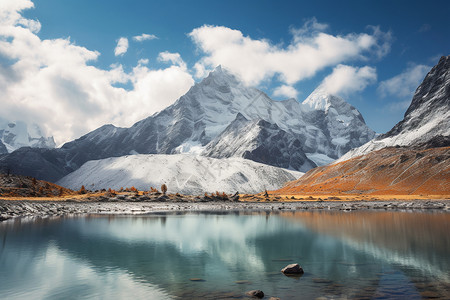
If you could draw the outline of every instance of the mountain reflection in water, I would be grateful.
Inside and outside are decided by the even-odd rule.
[[[296,298],[301,293],[304,297],[393,298],[403,297],[418,299],[425,295],[449,297],[450,283],[449,275],[450,263],[450,214],[423,212],[303,212],[247,213],[240,212],[223,214],[213,213],[159,214],[140,216],[92,216],[72,218],[38,219],[27,222],[26,219],[0,223],[0,294],[9,299],[29,297],[34,298],[86,297],[139,298],[223,298],[240,297],[250,289],[262,289],[266,295],[289,299]],[[305,270],[304,277],[288,278],[280,273],[280,269],[291,262],[299,262]]]

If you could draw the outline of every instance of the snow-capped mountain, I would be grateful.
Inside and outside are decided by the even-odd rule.
[[[363,118],[359,111],[340,97],[326,93],[320,86],[302,103],[305,113],[304,118],[310,124],[307,130],[315,132],[315,139],[311,139],[306,142],[305,149],[305,153],[322,153],[330,157],[335,159],[340,157],[351,149],[363,144],[373,139],[375,135],[374,131],[367,127]]]
[[[316,166],[316,164],[307,158],[303,151],[301,142],[294,134],[285,131],[281,129],[276,125],[261,119],[251,121],[247,119],[239,112],[235,120],[218,136],[206,145],[203,155],[218,158],[241,157],[255,161],[290,169],[299,170],[304,172]]]
[[[89,159],[94,159],[138,153],[143,154],[212,153],[205,150],[207,145],[221,134],[236,118],[239,112],[249,121],[264,120],[300,140],[302,151],[308,155],[321,154],[328,157],[330,161],[337,158],[351,148],[361,145],[374,137],[374,132],[366,126],[359,112],[353,107],[338,97],[332,96],[320,91],[313,92],[314,97],[308,99],[304,105],[293,99],[282,101],[274,101],[264,93],[255,88],[247,87],[228,71],[219,66],[203,80],[191,88],[187,93],[166,109],[135,124],[129,128],[118,128],[112,125],[106,125],[72,142],[66,144],[62,147],[70,152],[74,149],[87,149],[70,162],[80,165]],[[324,110],[313,109],[316,101],[327,103]],[[277,160],[259,157],[256,161],[271,164]],[[285,167],[284,163],[276,166]],[[292,168],[297,168],[297,165],[291,165]]]
[[[12,152],[22,147],[45,148],[55,148],[56,145],[53,137],[45,137],[42,133],[41,129],[37,124],[33,124],[29,126],[24,122],[20,121],[12,122],[8,122],[0,119],[0,153],[6,153],[5,148],[8,153]]]
[[[83,184],[87,188],[93,190],[107,188],[119,189],[123,187],[129,187],[133,186],[141,190],[148,190],[151,186],[159,188],[164,182],[168,187],[168,191],[173,193],[177,192],[185,194],[199,194],[217,192],[234,193],[238,191],[242,193],[255,193],[270,189],[280,188],[285,182],[299,178],[303,173],[283,169],[239,158],[218,159],[186,154],[164,155],[165,154],[147,155],[140,154],[92,161],[87,162],[77,170],[58,181],[59,185],[73,189],[79,189]]]
[[[398,123],[388,132],[361,146],[349,152],[338,160],[342,161],[377,150],[388,147],[399,146],[413,146],[430,143],[439,139],[441,145],[450,145],[450,56],[443,56],[435,67],[434,66],[426,76],[421,84],[416,90],[411,103],[404,116],[404,119]]]
[[[185,153],[209,155],[215,157],[225,157],[234,156],[245,157],[258,162],[305,171],[309,168],[333,161],[349,149],[363,144],[373,138],[375,133],[365,125],[364,121],[356,109],[341,99],[318,90],[302,104],[294,99],[279,101],[272,100],[264,93],[255,88],[246,86],[227,70],[219,66],[204,79],[195,85],[172,105],[158,113],[138,122],[129,128],[119,128],[112,125],[105,125],[79,138],[64,145],[51,154],[47,153],[45,157],[54,156],[49,162],[40,162],[43,156],[42,151],[30,149],[22,152],[31,158],[25,158],[29,163],[26,167],[16,166],[23,173],[34,176],[36,170],[43,170],[49,163],[66,174],[78,168],[86,161],[132,154],[170,154]],[[250,125],[242,129],[236,141],[226,147],[225,142],[220,143],[217,137],[229,135],[229,125],[235,121],[238,114],[254,124],[255,128]],[[14,158],[0,157],[0,168],[20,159],[17,153]],[[246,141],[245,130],[250,134],[256,134],[252,141]],[[219,143],[225,154],[218,153]],[[240,151],[232,151],[232,147],[238,147]],[[55,178],[42,178],[50,181]],[[57,177],[58,172],[52,172]]]

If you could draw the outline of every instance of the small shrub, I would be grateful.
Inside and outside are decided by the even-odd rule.
[[[86,194],[87,192],[84,185],[82,185],[79,191],[79,194]]]
[[[165,195],[167,191],[167,185],[166,184],[162,184],[161,189],[162,193]]]

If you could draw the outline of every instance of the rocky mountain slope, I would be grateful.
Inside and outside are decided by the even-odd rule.
[[[362,146],[349,152],[333,164],[311,170],[298,180],[288,184],[276,192],[281,193],[319,193],[326,194],[349,193],[388,194],[411,194],[450,195],[450,90],[450,56],[440,58],[439,62],[427,75],[422,83],[417,89],[403,120],[393,127],[389,132]]]
[[[420,150],[414,150],[402,147],[402,148],[389,147],[356,157],[346,161],[326,166],[319,167],[309,171],[304,176],[297,180],[289,183],[277,192],[284,194],[336,194],[343,193],[354,194],[395,195],[450,195],[450,147],[445,147]]]
[[[106,159],[89,161],[80,168],[58,181],[59,185],[69,188],[78,189],[83,185],[88,189],[92,190],[113,188],[118,190],[122,187],[129,187],[133,186],[141,190],[148,190],[152,187],[160,187],[164,182],[168,187],[168,191],[172,193],[178,192],[184,194],[199,194],[217,192],[234,193],[238,191],[242,193],[254,193],[270,189],[280,188],[286,182],[300,177],[302,173],[283,169],[258,163],[237,157],[222,159],[218,159],[186,154],[162,155],[146,155],[140,154]]]
[[[206,146],[202,154],[208,157],[221,158],[240,157],[267,164],[284,168],[297,170],[305,172],[317,165],[307,158],[303,151],[302,144],[295,134],[282,130],[276,125],[261,119],[251,121],[246,119],[242,114],[238,113],[235,120],[219,135],[209,143]]]
[[[36,179],[28,176],[0,174],[0,197],[51,197],[67,195],[74,194],[75,192],[52,183]]]
[[[45,137],[42,133],[40,127],[36,124],[32,124],[32,126],[29,126],[25,123],[20,121],[14,122],[8,122],[0,118],[0,154],[5,153],[9,153],[14,151],[22,147],[45,148],[55,148],[56,146],[55,142],[53,137]]]
[[[398,146],[413,146],[430,142],[440,137],[441,145],[450,146],[450,56],[442,56],[437,65],[432,68],[421,84],[416,90],[411,103],[404,116],[404,119],[398,123],[388,132],[379,136],[373,140],[356,149],[350,151],[338,160],[343,161],[353,157],[365,154],[369,152],[387,147]]]
[[[105,125],[51,152],[46,152],[46,158],[41,150],[28,149],[14,155],[0,157],[0,168],[13,167],[15,172],[52,180],[60,179],[58,172],[64,175],[79,168],[85,161],[134,154],[166,154],[189,153],[208,155],[215,157],[228,157],[233,156],[244,157],[262,163],[305,171],[316,165],[334,160],[351,148],[362,144],[373,138],[375,133],[365,125],[364,120],[356,109],[341,99],[318,90],[303,104],[293,99],[282,101],[275,101],[257,89],[245,86],[233,75],[219,66],[199,83],[195,85],[172,105],[128,128],[119,128],[112,125]],[[220,146],[217,137],[229,135],[230,126],[237,118],[238,113],[258,126],[257,130],[251,126],[245,126],[239,129],[239,145],[233,140],[228,147]],[[59,171],[47,177],[45,170],[49,167],[56,167]],[[37,159],[26,159],[27,165],[19,164],[22,156],[28,156]],[[264,137],[270,137],[268,141],[263,141]],[[241,150],[232,152],[233,147]],[[225,153],[219,153],[221,148]]]

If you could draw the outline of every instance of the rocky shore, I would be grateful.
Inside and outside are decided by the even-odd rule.
[[[306,201],[292,202],[244,202],[222,201],[217,200],[208,202],[194,201],[191,199],[172,199],[169,201],[163,198],[158,201],[145,201],[133,202],[128,199],[109,201],[109,198],[102,198],[101,201],[82,201],[78,202],[74,201],[38,201],[24,200],[18,201],[0,200],[0,221],[21,217],[36,217],[69,216],[91,214],[124,214],[128,215],[156,213],[157,212],[176,212],[203,211],[207,212],[232,211],[285,211],[308,210],[328,210],[343,211],[366,210],[433,210],[450,211],[450,200],[425,200],[403,201]]]

